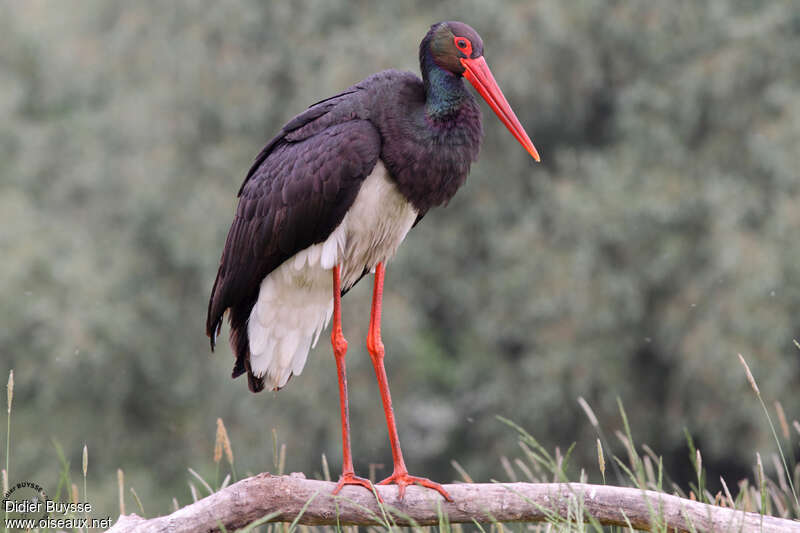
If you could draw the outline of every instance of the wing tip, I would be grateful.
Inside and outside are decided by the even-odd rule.
[[[206,327],[206,333],[209,338],[211,351],[214,353],[217,342],[217,338],[221,331],[222,323],[222,317],[218,317],[215,322],[208,321]]]

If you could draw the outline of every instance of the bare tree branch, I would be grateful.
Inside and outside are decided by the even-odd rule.
[[[123,515],[109,531],[115,533],[144,532],[186,532],[230,530],[244,526],[271,514],[270,522],[292,522],[305,509],[298,523],[309,525],[367,525],[384,523],[400,525],[434,525],[439,523],[439,509],[454,523],[501,521],[541,522],[554,517],[575,520],[577,516],[591,516],[603,525],[630,525],[637,529],[652,530],[662,519],[671,531],[760,531],[800,533],[800,522],[709,505],[658,492],[629,488],[572,483],[535,484],[531,483],[455,484],[445,486],[455,502],[444,502],[437,492],[414,486],[408,488],[404,500],[397,499],[397,488],[393,486],[376,487],[385,502],[382,509],[372,494],[360,487],[345,487],[337,498],[331,495],[335,483],[307,479],[301,474],[275,476],[266,473],[245,479],[169,515],[146,520],[133,514]]]

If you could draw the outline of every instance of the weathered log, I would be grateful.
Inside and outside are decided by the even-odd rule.
[[[123,515],[109,531],[114,533],[145,532],[189,532],[231,530],[271,515],[268,522],[292,522],[302,513],[298,523],[309,525],[367,525],[386,523],[400,525],[436,525],[442,512],[451,523],[493,522],[540,522],[557,517],[562,520],[592,517],[603,525],[632,526],[636,529],[653,530],[659,521],[666,522],[670,531],[759,531],[800,533],[800,522],[710,505],[662,493],[631,488],[575,483],[525,483],[453,484],[444,486],[455,501],[446,503],[437,492],[416,486],[408,487],[403,501],[397,498],[397,486],[376,487],[384,501],[382,508],[374,496],[363,488],[348,486],[337,496],[331,495],[335,483],[305,479],[301,473],[278,477],[264,473],[243,480],[166,516],[144,519],[134,514]]]

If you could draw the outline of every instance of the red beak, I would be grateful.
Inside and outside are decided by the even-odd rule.
[[[465,68],[464,76],[475,88],[486,101],[509,130],[538,163],[541,159],[535,147],[514,113],[496,82],[483,56],[475,58],[465,58],[459,59]]]

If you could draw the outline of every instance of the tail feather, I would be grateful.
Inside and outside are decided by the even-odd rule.
[[[216,346],[217,337],[221,330],[223,316],[226,309],[219,309],[221,302],[220,296],[217,292],[219,285],[220,278],[222,274],[222,267],[220,266],[212,288],[207,310],[206,333],[210,340],[210,346],[213,353]]]
[[[232,377],[235,378],[246,372],[248,377],[248,386],[251,391],[255,393],[262,391],[265,387],[264,379],[255,375],[252,370],[250,363],[250,355],[249,339],[247,329],[247,322],[249,315],[249,309],[252,308],[252,302],[250,305],[238,306],[230,309],[230,329],[231,327],[230,339],[231,347],[235,355],[236,359],[232,373]]]
[[[222,326],[225,312],[229,310],[230,336],[230,344],[235,357],[235,361],[231,376],[236,378],[246,373],[248,374],[248,387],[253,392],[259,392],[265,388],[264,379],[255,375],[250,366],[250,356],[249,341],[247,331],[247,321],[255,300],[242,302],[227,309],[223,296],[218,291],[224,285],[220,282],[224,274],[220,265],[211,293],[208,306],[206,326],[206,332],[210,340],[211,351],[214,351]]]

